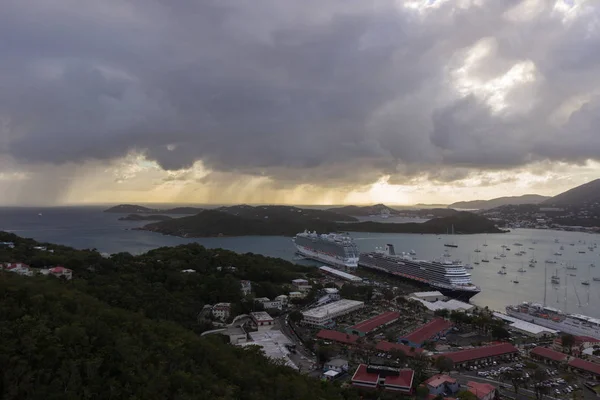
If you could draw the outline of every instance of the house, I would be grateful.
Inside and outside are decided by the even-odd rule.
[[[274,301],[280,302],[283,305],[281,306],[285,306],[287,305],[289,300],[287,295],[280,295],[276,297],[275,297]]]
[[[568,355],[558,351],[548,348],[538,346],[531,350],[529,354],[531,358],[545,362],[545,363],[557,366],[566,363],[568,359]]]
[[[245,296],[249,295],[251,293],[252,289],[251,281],[247,280],[243,280],[241,281],[240,282],[242,295]]]
[[[476,396],[478,400],[493,400],[496,395],[496,388],[492,385],[488,383],[483,383],[467,381],[468,390]]]
[[[275,300],[271,301],[270,299],[266,297],[261,297],[263,298],[257,298],[256,297],[255,302],[262,304],[262,305],[265,310],[272,309],[276,309],[281,310],[283,307],[281,302],[277,300]]]
[[[72,278],[72,270],[69,269],[62,266],[57,266],[49,269],[49,274],[50,274],[58,278],[63,278],[67,280],[71,280]]]
[[[308,280],[304,279],[296,279],[292,280],[292,285],[297,288],[303,287],[304,286],[308,286],[309,283]]]
[[[246,343],[247,341],[247,335],[242,326],[237,326],[236,327],[232,327],[228,328],[223,332],[222,333],[227,336],[229,337],[230,343],[236,345],[242,343]]]
[[[339,290],[335,288],[325,288],[324,290],[325,294],[331,298],[334,301],[340,300],[341,298],[339,294]]]
[[[193,269],[185,269],[180,272],[184,273],[193,273],[197,272]]]
[[[229,318],[231,309],[231,303],[218,303],[214,305],[212,309],[212,313],[214,317],[223,321],[227,320]]]
[[[324,370],[327,371],[332,370],[338,372],[338,373],[347,372],[349,367],[349,364],[347,360],[339,358],[337,358],[329,361],[324,364]]]
[[[410,369],[401,369],[384,366],[360,364],[353,375],[351,381],[353,386],[363,388],[369,388],[373,389],[382,388],[386,390],[407,394],[411,394],[414,375],[414,371]]]
[[[453,352],[440,354],[435,357],[443,356],[451,359],[454,363],[454,367],[464,367],[473,365],[477,365],[484,362],[490,362],[496,360],[504,360],[508,361],[519,355],[519,351],[516,347],[509,343],[502,343],[498,344]]]
[[[289,292],[289,299],[300,299],[305,297],[305,294],[301,292],[297,291],[292,291],[294,292]]]
[[[33,271],[29,266],[29,265],[22,263],[9,263],[4,265],[4,270],[25,276],[33,276]]]
[[[274,322],[273,318],[266,312],[263,311],[259,312],[253,312],[249,314],[253,322],[256,326],[259,331],[270,330],[273,326]]]
[[[459,391],[460,387],[459,383],[453,378],[447,375],[439,374],[433,376],[425,381],[423,384],[429,391],[430,394],[435,396],[440,395],[451,395],[456,393]]]
[[[409,346],[416,347],[420,347],[427,341],[437,340],[448,332],[452,326],[452,323],[442,318],[436,318],[407,335],[401,338],[400,342]]]

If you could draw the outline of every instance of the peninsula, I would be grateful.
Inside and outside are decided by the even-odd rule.
[[[171,217],[166,215],[156,214],[145,215],[135,214],[130,214],[126,216],[118,218],[118,220],[123,221],[163,221],[170,220],[173,218]]]

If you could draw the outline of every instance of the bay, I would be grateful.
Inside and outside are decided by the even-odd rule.
[[[482,288],[482,292],[471,299],[472,303],[502,311],[506,305],[526,301],[543,302],[545,291],[546,304],[573,313],[579,313],[600,318],[600,308],[594,306],[600,303],[600,283],[592,280],[593,276],[600,277],[600,249],[589,251],[588,246],[600,241],[598,235],[561,231],[518,229],[506,234],[456,235],[451,238],[442,235],[351,233],[361,251],[371,251],[376,247],[391,243],[399,251],[415,250],[419,258],[427,259],[440,258],[445,250],[444,242],[450,239],[459,246],[450,250],[451,258],[473,263],[481,258],[487,258],[490,262],[477,265],[471,271],[474,283]],[[166,236],[150,232],[130,230],[143,225],[147,221],[117,221],[121,215],[101,212],[106,207],[56,207],[52,208],[0,208],[0,229],[40,241],[61,244],[81,249],[92,248],[105,253],[129,252],[136,255],[161,246],[173,246],[193,242],[212,248],[223,248],[242,253],[256,253],[298,262],[295,258],[293,244],[290,238],[257,236],[224,238],[182,238]],[[544,285],[557,270],[561,278],[561,286]],[[493,258],[502,252],[502,244],[512,249],[500,261]],[[528,267],[529,261],[533,256],[539,261],[534,268]],[[507,275],[497,274],[502,265],[506,265]],[[567,263],[575,265],[577,270],[564,270]],[[554,265],[543,263],[550,259],[558,260],[558,264]],[[527,254],[518,257],[515,253],[523,249]],[[590,286],[581,285],[583,280],[590,280]],[[554,256],[556,251],[562,252],[563,256]],[[320,265],[312,262],[299,261],[311,265]],[[523,273],[517,272],[520,267],[527,270]],[[594,269],[589,265],[598,264]],[[516,278],[520,283],[513,283]],[[481,252],[475,253],[477,247]]]

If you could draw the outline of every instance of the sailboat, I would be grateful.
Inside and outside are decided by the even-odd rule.
[[[470,256],[469,254],[468,261],[464,266],[464,268],[469,270],[473,269],[473,267],[470,262]]]
[[[590,284],[589,280],[583,280],[581,283],[582,285],[589,286]]]
[[[484,241],[483,247],[487,247],[488,246],[486,241]]]
[[[518,284],[519,282],[516,277],[514,281],[513,279],[513,283]]]
[[[507,273],[505,270],[501,269],[498,271],[498,274],[502,275],[506,275]]]
[[[457,248],[459,246],[455,243],[450,241],[444,244],[445,247]],[[454,235],[454,227],[452,224],[452,235]]]
[[[481,262],[489,263],[489,259],[487,257],[487,253],[482,260],[481,258]]]
[[[478,245],[474,251],[476,253],[480,253],[481,251],[478,247]]]

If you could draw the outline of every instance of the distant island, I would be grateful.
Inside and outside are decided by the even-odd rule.
[[[118,218],[118,220],[123,221],[163,221],[170,220],[173,218],[171,217],[166,215],[156,214],[146,215],[134,214],[130,214],[124,217]]]
[[[383,204],[378,204],[370,206],[358,206],[352,205],[327,209],[327,211],[345,215],[354,216],[360,216],[385,215],[394,216],[400,214],[400,211],[389,207]]]
[[[590,206],[600,203],[600,179],[596,179],[585,184],[578,186],[546,200],[542,204],[548,206]]]
[[[243,206],[225,207],[214,210],[205,210],[193,216],[185,217],[149,224],[137,229],[183,237],[244,236],[292,236],[305,230],[321,232],[364,232],[442,234],[446,233],[453,226],[456,234],[495,233],[502,233],[490,219],[468,212],[457,212],[453,215],[434,219],[421,223],[402,223],[358,222],[352,217],[338,215],[330,211],[306,209],[284,206]]]
[[[448,208],[452,209],[473,210],[485,210],[507,205],[539,204],[551,198],[550,197],[534,194],[528,194],[520,196],[511,196],[496,198],[488,200],[478,200],[457,202],[449,205]]]
[[[104,210],[104,212],[109,213],[132,214],[168,214],[191,215],[196,214],[204,210],[202,208],[190,207],[178,207],[170,209],[154,209],[142,206],[137,205],[125,204],[121,204]]]

